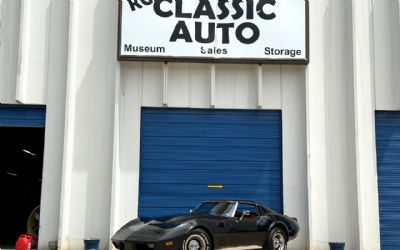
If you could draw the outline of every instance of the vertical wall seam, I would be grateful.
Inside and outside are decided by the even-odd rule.
[[[165,107],[169,106],[168,105],[168,87],[169,70],[169,66],[168,62],[164,62],[163,65],[163,98],[162,105]]]
[[[282,77],[283,79],[282,74],[282,65],[279,65],[280,75],[280,109],[283,110],[283,82]]]
[[[256,103],[257,107],[255,108],[262,109],[263,107],[263,69],[262,64],[258,64],[256,65],[257,69],[257,81],[257,105]]]
[[[144,88],[143,86],[144,82],[143,84],[144,74],[144,62],[140,62],[140,76],[139,78],[141,91],[140,98],[140,103],[142,107],[144,105],[143,100],[144,92],[143,94]],[[127,72],[126,69],[127,65],[125,63],[125,72]]]
[[[215,68],[215,64],[211,64],[210,67],[210,99],[210,108],[215,108],[216,104],[215,103],[215,73],[216,69]]]
[[[192,85],[190,80],[191,70],[191,64],[189,63],[187,63],[187,82],[188,86],[187,99],[187,107],[192,107],[192,100],[191,96],[192,90]]]

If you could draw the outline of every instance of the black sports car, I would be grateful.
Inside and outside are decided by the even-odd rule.
[[[188,250],[208,250],[228,247],[247,246],[257,245],[269,250],[285,250],[287,247],[287,241],[296,237],[299,230],[299,226],[296,219],[283,215],[277,213],[265,206],[251,201],[206,201],[199,204],[196,208],[186,215],[164,218],[151,219],[139,218],[131,221],[122,227],[112,238],[112,242],[116,248],[126,250],[153,250],[164,249],[173,250],[177,249]]]

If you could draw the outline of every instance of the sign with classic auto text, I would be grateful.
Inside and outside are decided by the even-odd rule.
[[[178,60],[182,61],[197,60],[223,61],[274,62],[302,63],[306,64],[308,60],[308,22],[308,0],[152,0],[120,0],[119,60]]]

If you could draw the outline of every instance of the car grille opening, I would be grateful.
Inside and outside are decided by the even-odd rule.
[[[135,246],[136,250],[152,250],[155,248],[151,248],[146,244],[136,244]]]

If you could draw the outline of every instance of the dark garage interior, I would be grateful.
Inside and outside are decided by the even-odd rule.
[[[18,236],[27,232],[27,223],[31,213],[40,203],[43,162],[44,140],[45,128],[17,127],[0,127],[0,156],[1,160],[0,167],[0,193],[1,201],[0,212],[1,216],[0,243],[0,248],[4,249],[9,248],[13,249]],[[30,224],[31,228],[36,228],[38,224],[38,215],[34,220],[30,220]]]

